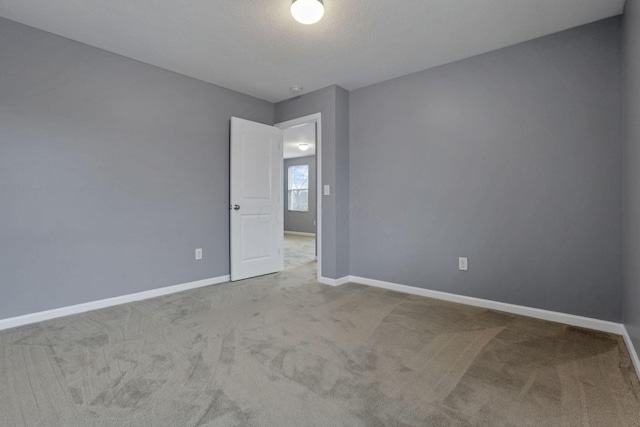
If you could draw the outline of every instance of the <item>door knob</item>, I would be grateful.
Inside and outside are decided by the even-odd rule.
[[[240,206],[236,204],[233,206],[234,211],[235,210],[239,210],[240,208]]]

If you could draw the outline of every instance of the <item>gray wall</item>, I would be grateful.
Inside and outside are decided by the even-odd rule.
[[[0,319],[7,317],[228,274],[229,118],[233,115],[269,124],[273,123],[273,104],[169,72],[12,22],[0,18]],[[204,260],[194,261],[194,248],[204,248]]]
[[[322,117],[322,132],[321,151],[323,184],[331,185],[331,195],[322,197],[322,255],[322,276],[329,278],[339,278],[349,274],[349,170],[348,162],[349,142],[348,126],[349,118],[348,112],[349,93],[336,85],[316,91],[275,104],[275,122],[278,123],[320,112]]]
[[[625,127],[625,148],[624,223],[625,237],[624,244],[625,259],[624,264],[624,322],[637,351],[640,351],[640,0],[627,0],[624,17],[625,81],[625,110],[626,114]]]
[[[308,233],[316,233],[316,212],[317,196],[316,173],[316,156],[307,156],[305,157],[293,158],[284,160],[284,202],[283,206],[284,212],[284,231],[290,231]],[[288,167],[296,165],[309,165],[309,208],[308,212],[288,211]]]
[[[441,291],[621,322],[622,256],[621,19],[617,17],[354,91],[350,100],[351,274]],[[469,257],[469,272],[457,271],[459,256]]]

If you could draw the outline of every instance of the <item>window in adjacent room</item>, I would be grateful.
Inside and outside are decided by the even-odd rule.
[[[288,210],[291,211],[308,212],[309,208],[308,197],[309,199],[309,166],[307,165],[288,166]]]

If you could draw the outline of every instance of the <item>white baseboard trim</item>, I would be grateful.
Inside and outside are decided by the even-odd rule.
[[[299,232],[291,231],[284,231],[284,234],[291,235],[306,236],[310,237],[314,237],[317,235],[314,233]]]
[[[354,276],[348,276],[347,282],[352,282],[395,291],[428,297],[441,300],[453,302],[521,315],[575,326],[619,335],[623,335],[627,331],[622,324],[613,322],[568,314],[523,306],[472,297],[463,296],[439,291],[435,291],[411,286]]]
[[[211,285],[227,282],[230,280],[230,275],[191,282],[120,296],[74,305],[5,319],[0,319],[0,330],[3,330],[29,324],[80,313],[126,303],[143,300],[156,297]]]
[[[318,281],[319,283],[331,286],[338,286],[343,285],[351,281],[351,276],[344,276],[344,277],[337,279],[333,279],[325,277],[319,277]]]
[[[624,330],[622,335],[624,339],[626,345],[632,361],[639,379],[640,379],[640,359],[636,350],[629,334],[625,326]]]

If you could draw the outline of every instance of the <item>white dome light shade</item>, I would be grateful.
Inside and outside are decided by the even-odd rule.
[[[290,11],[293,17],[299,22],[307,25],[316,23],[324,16],[324,6],[322,0],[293,0]]]
[[[304,143],[300,143],[299,145],[298,143],[298,148],[302,151],[306,151],[310,148],[309,144]]]

